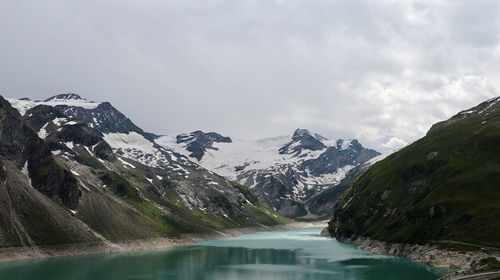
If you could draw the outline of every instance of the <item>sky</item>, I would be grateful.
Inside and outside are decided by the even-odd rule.
[[[30,1],[0,0],[0,95],[7,97],[28,97],[40,100],[59,93],[75,92],[90,100],[109,101],[142,128],[155,133],[172,135],[195,130],[214,131],[240,139],[253,139],[290,134],[297,128],[306,128],[332,139],[357,138],[365,146],[382,151],[397,149],[422,137],[433,124],[500,94],[500,1],[436,1],[348,0],[344,1],[288,0],[185,0],[143,0],[139,1],[123,0],[36,0]]]

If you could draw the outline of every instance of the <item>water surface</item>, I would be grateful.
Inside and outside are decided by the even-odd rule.
[[[451,271],[446,269],[438,269],[403,258],[372,254],[357,249],[351,245],[345,244],[326,238],[318,237],[322,228],[310,228],[283,231],[265,232],[247,234],[234,238],[200,242],[194,245],[163,250],[67,257],[5,263],[0,264],[0,279],[48,279],[75,280],[90,279],[94,280],[107,279],[166,279],[170,280],[207,279],[255,279],[259,280],[276,279],[306,279],[310,280],[323,279],[356,279],[399,280],[403,279],[412,280],[435,279]]]

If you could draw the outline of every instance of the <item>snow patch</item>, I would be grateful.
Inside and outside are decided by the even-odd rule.
[[[151,153],[157,150],[153,147],[153,143],[148,140],[141,135],[135,132],[130,132],[129,134],[121,133],[114,133],[104,134],[104,139],[109,145],[115,149],[136,149],[140,150],[145,153]]]
[[[83,182],[79,181],[80,185],[86,190],[90,192],[90,190]]]
[[[135,132],[130,132],[129,134],[121,133],[114,133],[104,134],[104,140],[112,147],[115,152],[119,152],[123,156],[132,159],[146,165],[153,167],[158,167],[165,166],[168,162],[168,160],[164,154],[158,149],[154,147],[154,142],[150,141],[141,135]]]
[[[118,159],[126,168],[127,166],[132,168],[136,168],[135,166],[124,160],[118,157]]]
[[[460,114],[462,115],[475,113],[477,111],[473,110],[469,110],[467,111],[461,112]]]
[[[32,182],[31,178],[29,174],[28,167],[28,162],[27,159],[21,171],[24,176],[25,176],[28,181],[30,187],[31,186],[32,188]],[[4,169],[5,171],[5,166]]]
[[[344,150],[348,149],[351,145],[352,143],[352,139],[348,139],[350,140],[346,140],[342,141],[341,149]]]
[[[67,119],[65,118],[56,118],[53,120],[51,121],[55,124],[54,125],[58,126],[62,126],[63,123],[67,121]]]
[[[12,98],[7,99],[12,106],[18,110],[20,114],[24,116],[27,110],[28,110],[39,105],[46,105],[54,107],[58,105],[64,105],[76,107],[81,107],[87,109],[95,109],[100,103],[84,100],[86,99],[53,99],[47,102],[43,101],[39,101],[23,100]]]
[[[47,123],[38,131],[38,135],[41,139],[45,139],[46,138],[48,134],[46,130],[46,126],[49,124]]]
[[[64,143],[69,149],[73,150],[74,146],[73,142],[64,142]]]
[[[87,146],[84,146],[84,147],[90,155],[94,155],[93,154]]]

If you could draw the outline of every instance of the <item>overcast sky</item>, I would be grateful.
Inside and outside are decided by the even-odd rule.
[[[218,132],[242,139],[253,139],[292,133],[295,128],[307,128],[330,138],[357,138],[366,146],[383,151],[394,149],[423,136],[432,124],[491,97],[500,95],[500,1],[354,1],[275,0],[271,1],[202,0],[170,1],[130,0],[100,1],[52,0],[36,1],[0,0],[0,94],[6,97],[26,97],[42,99],[58,93],[75,92],[90,100],[109,101],[145,130],[161,134],[175,134],[199,129]]]

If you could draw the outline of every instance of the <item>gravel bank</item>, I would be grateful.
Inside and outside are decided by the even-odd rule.
[[[243,234],[264,231],[285,230],[290,229],[316,227],[325,227],[327,223],[319,222],[295,222],[295,223],[272,226],[256,226],[250,227],[229,229],[204,233],[196,233],[184,234],[177,237],[133,240],[129,240],[113,242],[109,241],[96,243],[88,243],[68,244],[53,246],[23,247],[18,247],[0,248],[0,262],[35,259],[51,257],[79,255],[112,252],[120,252],[146,250],[163,249],[189,245],[204,240],[209,240],[234,237]]]

